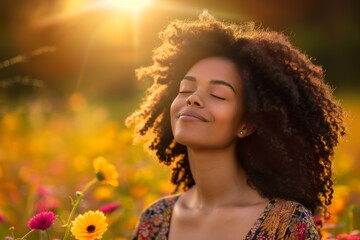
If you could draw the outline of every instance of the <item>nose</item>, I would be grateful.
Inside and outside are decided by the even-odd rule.
[[[196,94],[192,94],[187,98],[186,102],[188,106],[201,107],[205,106],[204,105],[204,103],[200,97]]]

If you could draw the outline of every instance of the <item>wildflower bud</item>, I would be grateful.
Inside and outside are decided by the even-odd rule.
[[[99,208],[99,210],[105,214],[114,212],[117,209],[121,206],[119,203],[110,203],[105,205],[104,205]]]
[[[78,198],[83,196],[83,193],[79,191],[76,192],[76,197]]]

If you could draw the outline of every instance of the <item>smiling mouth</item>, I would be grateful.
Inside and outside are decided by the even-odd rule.
[[[182,112],[178,115],[178,119],[179,119],[187,121],[194,121],[209,122],[204,117],[199,114],[195,112],[189,112],[185,111],[187,112]]]

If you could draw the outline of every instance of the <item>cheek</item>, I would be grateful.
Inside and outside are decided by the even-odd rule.
[[[216,118],[221,126],[224,128],[229,128],[231,132],[234,129],[236,129],[241,125],[243,116],[242,111],[239,106],[231,106],[233,107],[219,108],[216,111]]]
[[[214,114],[216,114],[216,118],[220,121],[224,123],[226,122],[229,123],[236,121],[237,118],[238,120],[238,111],[236,108],[227,106],[225,107],[219,107],[213,110]]]

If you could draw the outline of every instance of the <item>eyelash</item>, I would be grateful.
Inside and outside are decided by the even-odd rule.
[[[211,94],[210,93],[211,96],[216,98],[220,100],[226,100],[226,98],[221,97]]]
[[[212,94],[209,95],[220,100],[226,100],[226,98],[220,97],[216,95]],[[192,92],[192,91],[180,91],[179,94],[193,93]]]

